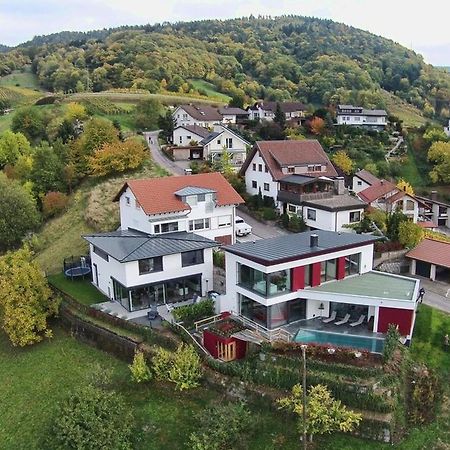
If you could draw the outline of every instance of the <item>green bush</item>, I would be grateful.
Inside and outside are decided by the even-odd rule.
[[[383,360],[386,365],[389,361],[393,356],[395,351],[399,346],[400,333],[395,325],[389,323],[388,331],[386,335],[384,346],[383,355]]]
[[[262,216],[264,220],[275,220],[277,217],[276,211],[272,208],[268,207],[263,207],[262,210]]]
[[[136,351],[133,359],[133,363],[128,366],[131,372],[131,377],[134,382],[139,383],[145,382],[151,380],[151,373],[145,360],[144,355],[142,351]]]
[[[169,380],[175,383],[177,389],[181,391],[187,389],[193,388],[199,386],[199,381],[202,376],[202,372],[201,361],[199,356],[192,345],[182,344],[178,348],[173,357],[168,373]]]
[[[197,303],[190,305],[182,306],[174,309],[172,313],[177,321],[182,321],[185,327],[193,327],[194,322],[214,315],[215,309],[213,300],[204,300]]]
[[[190,435],[189,442],[189,448],[195,450],[210,450],[233,449],[247,448],[246,443],[246,438],[254,425],[255,421],[250,412],[242,403],[229,403],[227,404],[214,406],[203,410],[196,416],[197,430]]]
[[[172,353],[169,351],[161,347],[158,347],[155,353],[152,358],[152,370],[157,380],[162,381],[166,380],[168,378],[168,374],[172,363]]]
[[[213,262],[214,266],[219,267],[223,269],[225,269],[225,253],[222,251],[214,251],[213,254]]]
[[[92,449],[125,450],[132,449],[131,439],[133,431],[133,419],[131,413],[127,408],[121,397],[113,391],[109,391],[90,385],[86,385],[73,392],[60,406],[54,420],[49,448],[81,450]]]

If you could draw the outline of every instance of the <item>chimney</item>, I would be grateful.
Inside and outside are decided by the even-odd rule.
[[[341,195],[345,193],[345,182],[344,177],[336,177],[334,181],[335,189],[336,193],[339,195]]]
[[[431,193],[431,200],[435,200],[433,201],[437,200],[437,192],[436,190],[432,190]]]
[[[310,246],[311,248],[316,247],[318,247],[318,242],[319,236],[316,234],[311,234],[310,237]]]

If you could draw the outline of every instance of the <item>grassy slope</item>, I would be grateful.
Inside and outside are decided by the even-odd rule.
[[[213,84],[201,79],[189,79],[189,82],[193,85],[196,90],[202,90],[207,93],[208,97],[215,98],[222,101],[227,102],[232,98],[225,94],[218,92]]]
[[[387,91],[381,90],[382,97],[383,97],[386,103],[386,108],[389,114],[399,117],[403,121],[403,125],[407,127],[417,127],[422,125],[431,119],[424,118],[420,110],[413,106],[405,102]]]
[[[29,69],[24,72],[16,71],[6,76],[0,77],[0,86],[9,87],[19,86],[19,87],[37,90],[41,90],[36,75],[32,73]]]
[[[56,328],[54,339],[26,349],[17,349],[10,346],[4,335],[0,333],[0,399],[0,436],[1,448],[7,450],[42,450],[43,446],[41,440],[51,425],[52,419],[57,409],[57,403],[67,396],[69,391],[83,383],[95,364],[112,370],[115,389],[121,393],[135,416],[137,429],[142,432],[142,439],[134,445],[134,450],[174,450],[186,448],[189,435],[197,426],[193,415],[212,402],[222,402],[223,398],[215,391],[209,388],[198,388],[186,393],[175,392],[172,385],[153,383],[149,386],[131,384],[126,364],[100,351],[78,342]],[[292,423],[286,431],[286,423],[273,413],[254,411],[253,415],[258,421],[258,431],[249,445],[248,449],[269,450],[279,448],[278,441],[284,441],[283,449],[294,450],[298,445],[298,440]]]

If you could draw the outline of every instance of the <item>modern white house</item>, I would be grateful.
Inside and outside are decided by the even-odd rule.
[[[221,114],[222,118],[222,124],[235,124],[240,121],[248,119],[249,115],[248,111],[237,107],[226,106],[220,107],[218,109],[219,114]]]
[[[337,173],[327,155],[317,140],[303,140],[301,141],[258,141],[248,156],[240,172],[245,178],[247,192],[251,195],[257,195],[260,191],[262,196],[271,197],[276,207],[280,213],[284,213],[301,215],[310,228],[334,231],[351,231],[345,226],[360,222],[366,203],[358,198],[349,194],[344,185],[344,180],[339,178]]]
[[[153,235],[158,235],[177,232],[192,232],[222,244],[235,243],[235,206],[245,202],[241,197],[221,174],[216,172],[193,175],[134,180],[128,180],[123,186],[114,199],[120,203],[120,221],[122,230],[135,230]]]
[[[175,124],[175,128],[184,125],[196,125],[207,128],[211,128],[216,124],[220,124],[222,121],[222,116],[214,107],[207,105],[189,104],[185,104],[177,107],[172,114]]]
[[[412,339],[419,286],[419,281],[412,278],[373,271],[373,244],[377,238],[373,236],[325,231],[314,231],[226,246],[226,294],[221,297],[220,310],[242,316],[266,330],[283,329],[292,333],[294,341],[345,345],[381,353],[384,335],[390,323],[396,325],[405,339]]]
[[[357,193],[359,198],[371,206],[387,213],[390,213],[396,211],[401,211],[411,220],[415,223],[417,223],[419,216],[419,202],[415,196],[401,190],[394,184],[386,180],[379,180],[378,182],[367,188]]]
[[[264,101],[260,101],[251,106],[247,107],[247,111],[249,115],[249,120],[263,120],[272,121],[274,118],[278,103],[279,103],[281,111],[285,114],[286,120],[296,119],[305,117],[306,107],[302,102],[284,102]]]
[[[210,134],[210,130],[201,126],[197,125],[180,125],[175,128],[173,132],[172,143],[178,146],[189,146],[193,143],[198,143],[205,138]]]
[[[182,232],[159,235],[152,235],[130,230],[121,230],[116,232],[94,234],[83,236],[89,242],[93,277],[93,284],[106,296],[111,300],[120,303],[127,313],[147,309],[153,306],[180,302],[192,299],[195,295],[203,296],[213,287],[213,267],[212,252],[218,243],[193,233]]]
[[[336,113],[336,117],[337,125],[359,126],[368,127],[376,129],[384,129],[387,124],[387,114],[385,110],[367,109],[358,106],[348,105],[338,105]]]

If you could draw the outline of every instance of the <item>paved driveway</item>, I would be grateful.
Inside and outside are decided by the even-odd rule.
[[[159,131],[154,131],[150,132],[144,132],[143,134],[148,144],[152,158],[159,165],[164,168],[173,175],[184,175],[184,170],[180,167],[173,161],[166,157],[166,156],[162,151],[160,147],[158,139]]]
[[[450,284],[441,282],[434,281],[434,282],[426,278],[415,275],[411,275],[412,277],[420,279],[421,287],[425,288],[425,293],[423,303],[447,313],[450,314]]]
[[[273,224],[265,224],[258,221],[249,215],[242,211],[237,210],[235,214],[243,218],[245,222],[252,226],[252,233],[247,236],[236,238],[240,242],[250,242],[256,240],[276,237],[291,234],[287,231]]]

